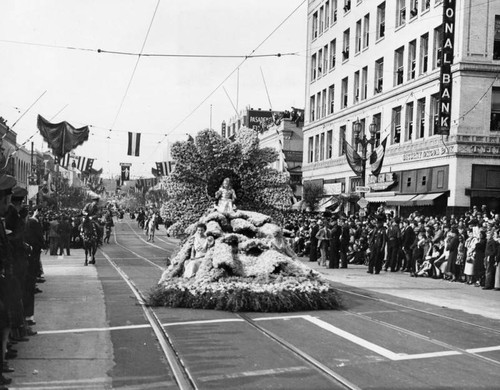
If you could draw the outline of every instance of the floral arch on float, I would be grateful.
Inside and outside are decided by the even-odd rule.
[[[178,307],[237,311],[282,312],[306,310],[337,309],[340,304],[337,292],[319,274],[300,261],[290,248],[283,236],[283,231],[279,224],[279,215],[284,210],[290,209],[293,200],[287,173],[279,172],[269,167],[278,157],[278,152],[270,148],[260,148],[256,131],[242,127],[233,142],[210,130],[201,131],[196,137],[173,145],[171,152],[176,164],[175,171],[165,180],[169,199],[162,207],[162,218],[175,222],[168,230],[171,235],[183,237],[182,244],[157,284],[148,295],[148,305]]]

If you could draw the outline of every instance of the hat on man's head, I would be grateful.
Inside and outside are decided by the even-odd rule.
[[[12,190],[12,194],[11,199],[14,200],[22,200],[28,195],[28,191],[24,188],[16,185]]]
[[[8,195],[12,193],[12,189],[16,184],[16,179],[13,177],[9,175],[4,174],[0,174],[0,197]]]

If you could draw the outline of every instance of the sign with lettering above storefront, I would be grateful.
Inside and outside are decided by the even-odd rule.
[[[369,180],[368,186],[371,191],[380,191],[385,190],[391,187],[397,183],[397,177],[396,173],[392,172],[387,172],[389,173],[384,173],[377,176],[371,175],[369,176]]]

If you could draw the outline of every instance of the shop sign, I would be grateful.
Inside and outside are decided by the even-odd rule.
[[[430,149],[426,150],[407,153],[403,153],[403,161],[408,161],[419,160],[429,158],[437,157],[445,155],[449,153],[450,148],[440,147],[438,148]]]
[[[482,146],[476,145],[472,145],[471,148],[472,153],[481,154],[491,154],[496,155],[500,154],[500,146],[490,146],[480,145]]]
[[[338,195],[342,193],[343,191],[343,183],[339,182],[337,183],[325,183],[324,186],[324,191],[326,195]]]
[[[371,175],[369,177],[369,188],[373,191],[378,191],[385,190],[397,183],[397,177],[395,173],[389,172],[390,173],[381,174],[377,176]]]
[[[438,133],[444,135],[449,135],[450,131],[451,111],[452,89],[452,78],[451,65],[453,61],[454,51],[455,16],[455,10],[456,0],[444,0],[443,8],[442,41],[440,60],[440,82],[439,121]]]

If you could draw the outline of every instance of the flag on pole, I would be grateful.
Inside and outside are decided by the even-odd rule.
[[[94,160],[89,158],[78,156],[76,159],[76,168],[82,172],[86,172],[92,169],[93,164]]]
[[[344,139],[343,141],[344,143],[344,148],[348,164],[356,175],[358,175],[358,176],[362,174],[363,168],[362,159],[354,148]]]
[[[379,175],[382,168],[383,160],[384,160],[387,138],[389,137],[386,137],[376,149],[371,153],[370,158],[371,170],[374,176],[378,176]]]
[[[128,132],[128,155],[131,156],[139,156],[140,154],[140,145],[141,133],[136,133]]]
[[[163,176],[167,176],[171,174],[173,170],[174,165],[172,161],[165,161],[163,162],[156,162],[156,169],[158,173],[158,175]]]

